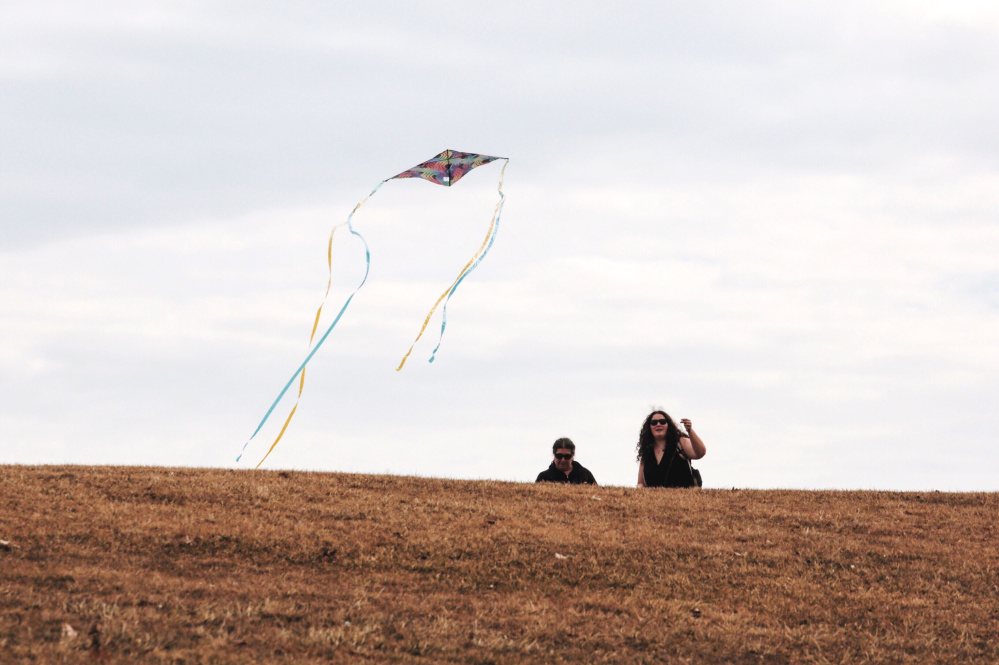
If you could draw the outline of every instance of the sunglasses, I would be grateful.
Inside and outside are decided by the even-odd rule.
[[[650,425],[653,426],[666,425],[668,421],[664,418],[659,418],[661,419],[653,419],[650,421]]]
[[[559,460],[565,460],[570,459],[574,456],[572,454],[555,453],[555,458]]]

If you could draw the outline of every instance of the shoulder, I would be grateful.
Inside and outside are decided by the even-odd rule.
[[[591,472],[585,467],[578,463],[574,463],[574,467],[578,470],[579,478],[584,482],[589,483],[596,484],[595,478]]]
[[[551,481],[555,479],[552,473],[552,469],[550,468],[544,470],[538,474],[535,482]]]

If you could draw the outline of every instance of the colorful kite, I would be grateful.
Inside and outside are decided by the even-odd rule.
[[[362,200],[352,210],[346,221],[333,227],[329,238],[327,255],[329,275],[326,292],[316,314],[309,342],[310,350],[305,359],[291,377],[268,410],[236,459],[238,463],[249,443],[254,439],[295,380],[299,379],[298,397],[279,433],[267,452],[255,468],[259,468],[282,438],[296,410],[304,388],[306,366],[336,326],[350,302],[366,281],[370,267],[370,253],[366,240],[352,227],[352,219],[357,210],[389,180],[407,178],[421,178],[437,184],[450,187],[474,168],[498,160],[504,161],[499,177],[498,191],[500,197],[497,203],[486,235],[481,245],[449,287],[442,293],[428,313],[416,338],[396,369],[401,370],[416,344],[422,336],[439,305],[444,302],[440,336],[428,362],[433,362],[441,343],[446,326],[447,303],[460,284],[479,264],[491,248],[496,234],[505,197],[502,190],[504,173],[509,160],[506,158],[445,150],[433,158],[397,175],[382,181]],[[350,233],[358,237],[364,243],[366,264],[364,276],[359,284],[346,300],[326,331],[313,346],[322,311],[329,293],[332,280],[332,244],[335,230],[346,225]]]

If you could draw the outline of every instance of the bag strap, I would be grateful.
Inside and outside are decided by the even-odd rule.
[[[664,481],[668,482],[669,478],[669,474],[676,457],[679,451],[679,444],[674,449],[674,451],[672,455],[666,472],[664,476]]]

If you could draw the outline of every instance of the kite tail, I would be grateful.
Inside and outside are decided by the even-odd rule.
[[[381,181],[370,194],[357,204],[348,217],[346,221],[333,227],[331,231],[327,252],[329,272],[328,285],[322,302],[317,311],[310,339],[311,351],[283,388],[243,447],[236,461],[240,461],[247,446],[259,432],[274,410],[296,379],[300,377],[298,395],[294,405],[277,437],[255,468],[259,468],[280,441],[297,409],[298,404],[304,388],[306,366],[338,323],[351,301],[367,280],[370,268],[370,251],[365,239],[352,226],[352,218],[357,211],[386,181]],[[350,233],[358,237],[364,245],[366,265],[364,276],[360,283],[346,300],[333,321],[314,347],[311,346],[317,330],[322,311],[329,293],[332,277],[331,248],[335,230],[346,225]]]
[[[429,361],[432,363],[441,343],[446,323],[446,308],[447,302],[465,277],[477,267],[491,247],[495,238],[495,232],[498,227],[499,219],[505,199],[502,188],[505,169],[509,162],[508,158],[502,167],[499,178],[498,190],[500,198],[497,204],[485,238],[477,251],[464,267],[454,282],[439,297],[429,312],[415,340],[402,359],[395,371],[400,371],[427,327],[431,318],[442,301],[445,302],[441,332],[439,340]]]
[[[498,191],[500,198],[496,205],[491,226],[491,234],[488,238],[488,245],[472,266],[461,274],[450,290],[444,304],[442,311],[442,324],[438,341],[428,362],[433,363],[437,352],[441,344],[447,321],[447,307],[449,300],[460,284],[471,272],[475,270],[489,252],[494,242],[498,229],[500,218],[505,200],[505,196],[502,190],[503,178],[508,159],[502,167],[499,180]]]

